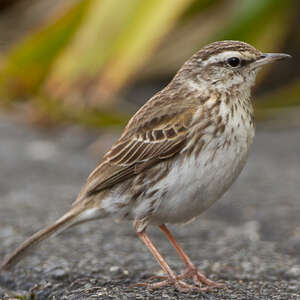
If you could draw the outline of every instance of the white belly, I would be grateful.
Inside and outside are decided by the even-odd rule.
[[[150,223],[158,224],[161,223],[169,223],[186,222],[200,214],[220,198],[231,185],[240,173],[245,164],[250,144],[254,135],[254,131],[250,131],[248,136],[242,138],[237,142],[232,142],[230,146],[218,149],[215,153],[214,149],[220,141],[211,142],[208,147],[202,150],[197,160],[193,154],[181,163],[177,162],[166,177],[153,188],[162,190],[167,186],[169,191],[161,201],[151,218]]]

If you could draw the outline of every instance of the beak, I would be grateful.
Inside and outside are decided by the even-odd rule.
[[[292,58],[292,56],[288,54],[280,53],[264,53],[252,64],[253,68],[255,68],[260,67],[266,64],[271,63],[275,61],[276,61],[288,58]]]

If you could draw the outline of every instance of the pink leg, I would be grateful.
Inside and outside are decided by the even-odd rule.
[[[140,238],[151,252],[158,262],[167,275],[165,280],[155,283],[149,284],[151,283],[138,283],[134,285],[137,286],[145,286],[153,289],[162,287],[167,286],[173,285],[177,288],[176,289],[182,292],[187,292],[191,290],[205,291],[208,289],[201,288],[191,285],[188,284],[179,279],[172,270],[167,263],[165,259],[161,254],[158,249],[150,239],[146,233],[144,229],[142,232],[138,232],[138,234]]]
[[[180,279],[192,277],[195,284],[199,285],[200,283],[213,287],[224,287],[224,284],[215,282],[209,279],[203,274],[197,270],[197,269],[182,248],[171,234],[167,228],[164,224],[158,227],[165,233],[165,234],[169,240],[176,250],[178,254],[186,265],[186,270],[180,275],[179,275],[178,279]]]

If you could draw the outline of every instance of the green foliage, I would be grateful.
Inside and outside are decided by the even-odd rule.
[[[48,75],[53,62],[59,53],[68,43],[80,25],[88,5],[90,1],[82,1],[65,13],[50,21],[40,29],[34,32],[25,38],[10,51],[4,59],[0,67],[0,95],[8,97],[23,96],[29,94],[33,94],[37,92],[42,82]]]
[[[96,80],[98,84],[96,92],[89,96],[95,104],[101,98],[107,97],[117,92],[137,71],[150,56],[162,38],[174,24],[191,0],[146,0],[142,1],[136,0],[128,0],[120,10],[120,0],[104,0],[100,1],[93,1],[85,20],[78,33],[64,53],[59,57],[54,70],[46,84],[47,93],[55,97],[71,99],[73,94],[81,98],[83,90],[81,83]]]
[[[256,104],[256,113],[258,119],[277,119],[281,117],[283,113],[289,112],[289,109],[293,109],[300,104],[300,79],[297,79],[283,87],[279,89],[275,89],[274,91],[267,93],[259,98]],[[299,120],[299,117],[296,118]],[[293,124],[293,120],[288,120],[292,121]],[[281,109],[284,108],[284,110]]]
[[[43,118],[47,115],[47,123],[54,124],[60,123],[71,122],[80,123],[88,127],[108,127],[115,126],[117,127],[125,125],[129,117],[126,113],[118,112],[114,110],[105,110],[99,111],[91,110],[87,108],[83,109],[83,108],[78,109],[77,107],[66,107],[62,101],[55,101],[50,98],[40,97],[38,96],[33,99],[34,103],[38,109],[36,113],[38,117],[35,116],[36,121],[43,122]]]
[[[250,43],[256,43],[259,38],[261,34],[266,28],[266,27],[272,20],[274,15],[280,19],[282,14],[284,16],[286,10],[290,9],[291,5],[291,1],[287,0],[286,1],[276,0],[244,0],[239,2],[241,3],[236,7],[233,17],[227,27],[223,29],[217,38],[220,39],[241,39]]]
[[[162,77],[174,73],[184,60],[203,45],[214,40],[227,39],[244,40],[266,51],[279,51],[289,34],[295,30],[292,20],[300,17],[296,1],[268,0],[154,0],[81,0],[69,9],[61,11],[25,37],[3,56],[0,66],[0,102],[22,99],[34,99],[37,107],[47,115],[59,120],[65,119],[90,125],[105,126],[112,124],[122,124],[127,117],[116,113],[112,113],[117,100],[116,96],[122,88],[139,79]],[[299,78],[297,80],[272,94],[268,94],[259,102],[257,109],[261,115],[270,108],[299,105],[300,101]],[[267,70],[262,77],[266,76]]]

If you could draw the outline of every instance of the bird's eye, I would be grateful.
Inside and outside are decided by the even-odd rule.
[[[236,67],[240,65],[240,59],[237,57],[232,57],[228,59],[227,62],[231,67]]]

